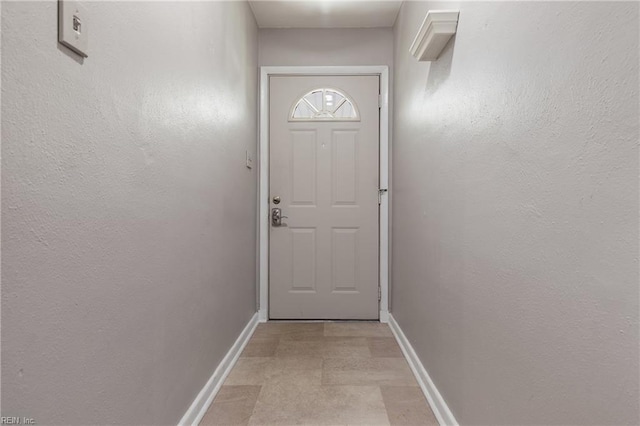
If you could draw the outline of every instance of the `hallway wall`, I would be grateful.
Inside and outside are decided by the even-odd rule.
[[[259,65],[264,66],[321,66],[332,65],[336,66],[357,65],[387,65],[391,67],[393,63],[393,30],[389,28],[338,28],[334,29],[259,29]]]
[[[638,102],[638,3],[539,3],[535,2],[449,3],[405,2],[395,26],[395,86],[392,311],[460,424],[638,424],[638,170],[639,113]],[[416,62],[408,50],[428,9],[456,9],[461,8],[458,32],[436,62]]]
[[[57,43],[57,2],[2,2],[2,416],[32,416],[38,424],[177,424],[255,311],[256,171],[245,168],[246,149],[256,158],[257,27],[247,2],[87,2],[90,30],[89,57],[83,60]]]

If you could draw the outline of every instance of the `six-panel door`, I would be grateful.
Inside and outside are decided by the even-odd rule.
[[[378,106],[379,76],[271,76],[270,82],[270,208],[281,208],[282,226],[270,226],[269,279],[271,319],[379,319],[378,286],[378,218],[379,112]],[[280,204],[274,204],[274,197],[280,197]]]

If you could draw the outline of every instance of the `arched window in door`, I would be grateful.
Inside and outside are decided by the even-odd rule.
[[[358,121],[360,120],[357,108],[355,104],[348,95],[338,89],[328,88],[319,88],[311,91],[304,95],[296,102],[291,110],[289,121]]]

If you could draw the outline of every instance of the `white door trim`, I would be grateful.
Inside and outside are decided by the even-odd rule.
[[[268,289],[269,269],[269,127],[269,76],[276,75],[380,75],[381,100],[380,119],[380,168],[379,172],[380,188],[388,189],[389,175],[389,73],[388,66],[262,66],[260,70],[260,92],[259,157],[259,200],[258,205],[259,251],[258,262],[259,284],[259,322],[267,322],[268,314],[269,293]],[[388,307],[389,235],[389,201],[388,191],[381,196],[380,215],[379,277],[381,293],[380,308],[380,322],[387,323],[389,319]]]

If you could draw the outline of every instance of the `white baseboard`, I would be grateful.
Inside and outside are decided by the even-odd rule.
[[[439,423],[442,426],[457,426],[458,424],[452,413],[438,390],[403,332],[391,314],[389,314],[389,325],[409,364],[415,376]]]
[[[253,333],[258,324],[258,313],[256,313],[248,323],[240,335],[214,372],[206,384],[195,399],[180,421],[178,426],[197,426],[202,419],[222,385],[224,381],[230,372]]]
[[[389,312],[385,310],[381,310],[379,314],[379,321],[382,323],[388,323],[389,321]]]

